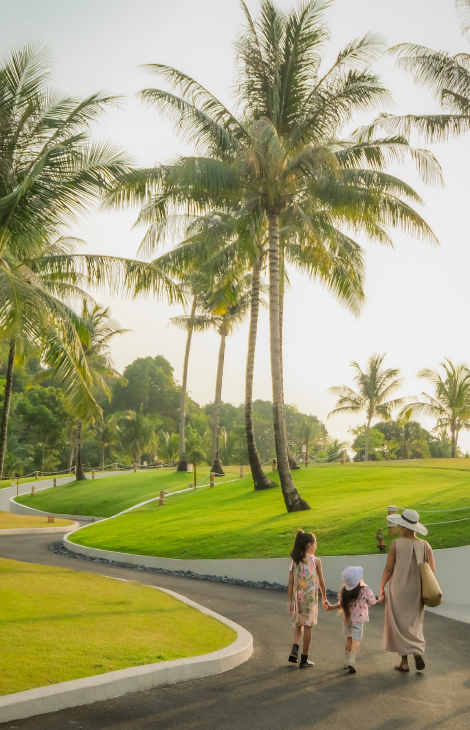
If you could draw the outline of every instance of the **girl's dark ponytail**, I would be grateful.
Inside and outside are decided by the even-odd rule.
[[[314,534],[309,532],[305,532],[299,528],[296,535],[294,545],[290,555],[293,561],[298,565],[300,562],[305,560],[307,550],[310,545],[315,543],[316,539]]]

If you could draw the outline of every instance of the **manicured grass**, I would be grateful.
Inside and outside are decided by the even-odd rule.
[[[36,481],[34,475],[18,479],[20,484],[30,483],[33,484],[37,481],[42,481],[51,479],[55,476],[39,476]],[[5,478],[0,481],[0,488],[4,488],[13,486],[16,487],[17,482],[16,478]],[[69,473],[56,477],[58,484],[61,479],[70,479],[72,475]]]
[[[151,587],[78,572],[0,559],[0,582],[1,586],[0,619],[2,646],[0,653],[0,695],[99,674],[134,666],[208,653],[229,645],[237,637],[233,630],[179,601]]]
[[[425,460],[409,462],[392,462],[322,466],[299,470],[293,473],[297,487],[313,509],[308,512],[286,514],[280,489],[254,492],[250,478],[175,497],[161,508],[151,504],[111,520],[88,527],[73,535],[72,540],[78,544],[123,552],[178,558],[256,558],[288,556],[297,527],[316,532],[319,555],[361,554],[376,552],[375,530],[386,525],[387,506],[391,504],[423,510],[449,509],[464,506],[468,509],[453,513],[421,514],[423,523],[470,517],[470,461],[463,460]],[[470,544],[470,521],[429,527],[429,540],[434,549]]]
[[[185,472],[178,472],[174,469],[154,469],[147,471],[142,471],[108,476],[98,479],[79,482],[75,481],[36,493],[33,497],[26,495],[20,496],[17,501],[33,508],[58,514],[85,515],[101,517],[109,517],[135,505],[159,495],[160,490],[171,492],[188,487],[193,480],[193,475]],[[197,480],[199,484],[204,477],[209,480],[209,467],[197,469]],[[237,474],[227,471],[226,480],[235,478]]]
[[[41,516],[29,516],[6,513],[0,511],[0,530],[11,529],[20,529],[27,528],[36,529],[56,527],[71,526],[74,524],[72,521],[63,519],[55,518],[54,523],[49,523],[47,517]]]

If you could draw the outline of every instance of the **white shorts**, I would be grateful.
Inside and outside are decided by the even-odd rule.
[[[351,638],[358,641],[362,640],[363,636],[363,623],[355,623],[344,621],[343,633],[347,638]]]

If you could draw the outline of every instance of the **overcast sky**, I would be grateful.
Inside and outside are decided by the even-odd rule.
[[[468,183],[469,137],[432,148],[444,170],[445,188],[426,188],[419,183],[411,167],[401,167],[399,175],[416,186],[427,204],[422,212],[440,240],[439,249],[396,232],[394,250],[367,244],[366,306],[357,320],[318,286],[290,271],[292,288],[287,292],[284,341],[285,401],[324,420],[333,436],[352,442],[348,429],[363,419],[351,416],[326,418],[336,401],[327,391],[332,385],[352,384],[351,359],[364,366],[370,354],[387,352],[386,366],[401,368],[405,380],[401,395],[416,395],[428,386],[415,375],[423,367],[435,367],[446,356],[456,363],[470,360],[468,337],[468,274],[470,270],[470,252],[468,242]],[[3,0],[0,52],[3,57],[13,46],[33,40],[47,43],[54,61],[54,84],[69,93],[82,96],[103,88],[124,97],[120,109],[109,110],[95,129],[95,137],[113,141],[130,153],[139,164],[147,166],[169,160],[186,149],[173,133],[171,125],[134,98],[139,90],[159,83],[139,66],[148,63],[166,63],[189,73],[230,106],[234,72],[233,42],[244,20],[238,0]],[[328,13],[333,38],[325,60],[329,63],[348,41],[371,30],[381,33],[390,45],[409,41],[456,53],[469,50],[461,35],[453,0],[335,0]],[[185,335],[168,325],[169,318],[180,311],[156,300],[124,301],[100,294],[99,301],[108,305],[121,326],[133,330],[113,345],[114,364],[121,370],[137,357],[161,354],[171,362],[178,381],[181,377]],[[136,211],[117,213],[91,213],[71,231],[87,241],[89,252],[135,257],[143,231],[132,229]],[[189,394],[202,405],[214,399],[218,335],[209,333],[194,336],[189,375]],[[438,108],[428,92],[415,86],[389,57],[377,65],[394,97],[394,105],[387,110],[399,113],[428,113]],[[246,324],[231,337],[227,347],[222,400],[238,404],[243,402],[247,330]],[[255,398],[271,399],[268,324],[266,311],[261,316],[255,380]],[[462,434],[461,447],[470,450],[470,434]],[[257,14],[258,1],[246,0],[252,14]],[[292,3],[281,0],[278,5],[286,8]],[[422,421],[430,429],[432,421]]]

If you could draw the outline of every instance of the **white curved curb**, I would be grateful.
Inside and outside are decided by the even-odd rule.
[[[235,630],[238,637],[229,647],[204,655],[135,667],[7,695],[0,697],[0,723],[57,711],[71,707],[89,704],[134,692],[147,690],[191,679],[197,679],[227,671],[248,660],[253,653],[253,639],[251,634],[238,624],[175,592],[158,587],[148,586],[168,594]]]
[[[107,518],[91,516],[75,515],[54,513],[35,509],[27,506],[20,503],[16,502],[16,497],[11,497],[9,501],[10,502],[9,509],[9,513],[27,516],[47,516],[52,515],[55,517],[62,519],[77,520],[91,522],[97,522]]]
[[[80,527],[79,523],[75,521],[73,525],[43,528],[39,527],[37,528],[32,528],[0,529],[0,537],[4,535],[13,535],[36,534],[45,534],[54,533],[58,534],[67,533],[74,531]]]

